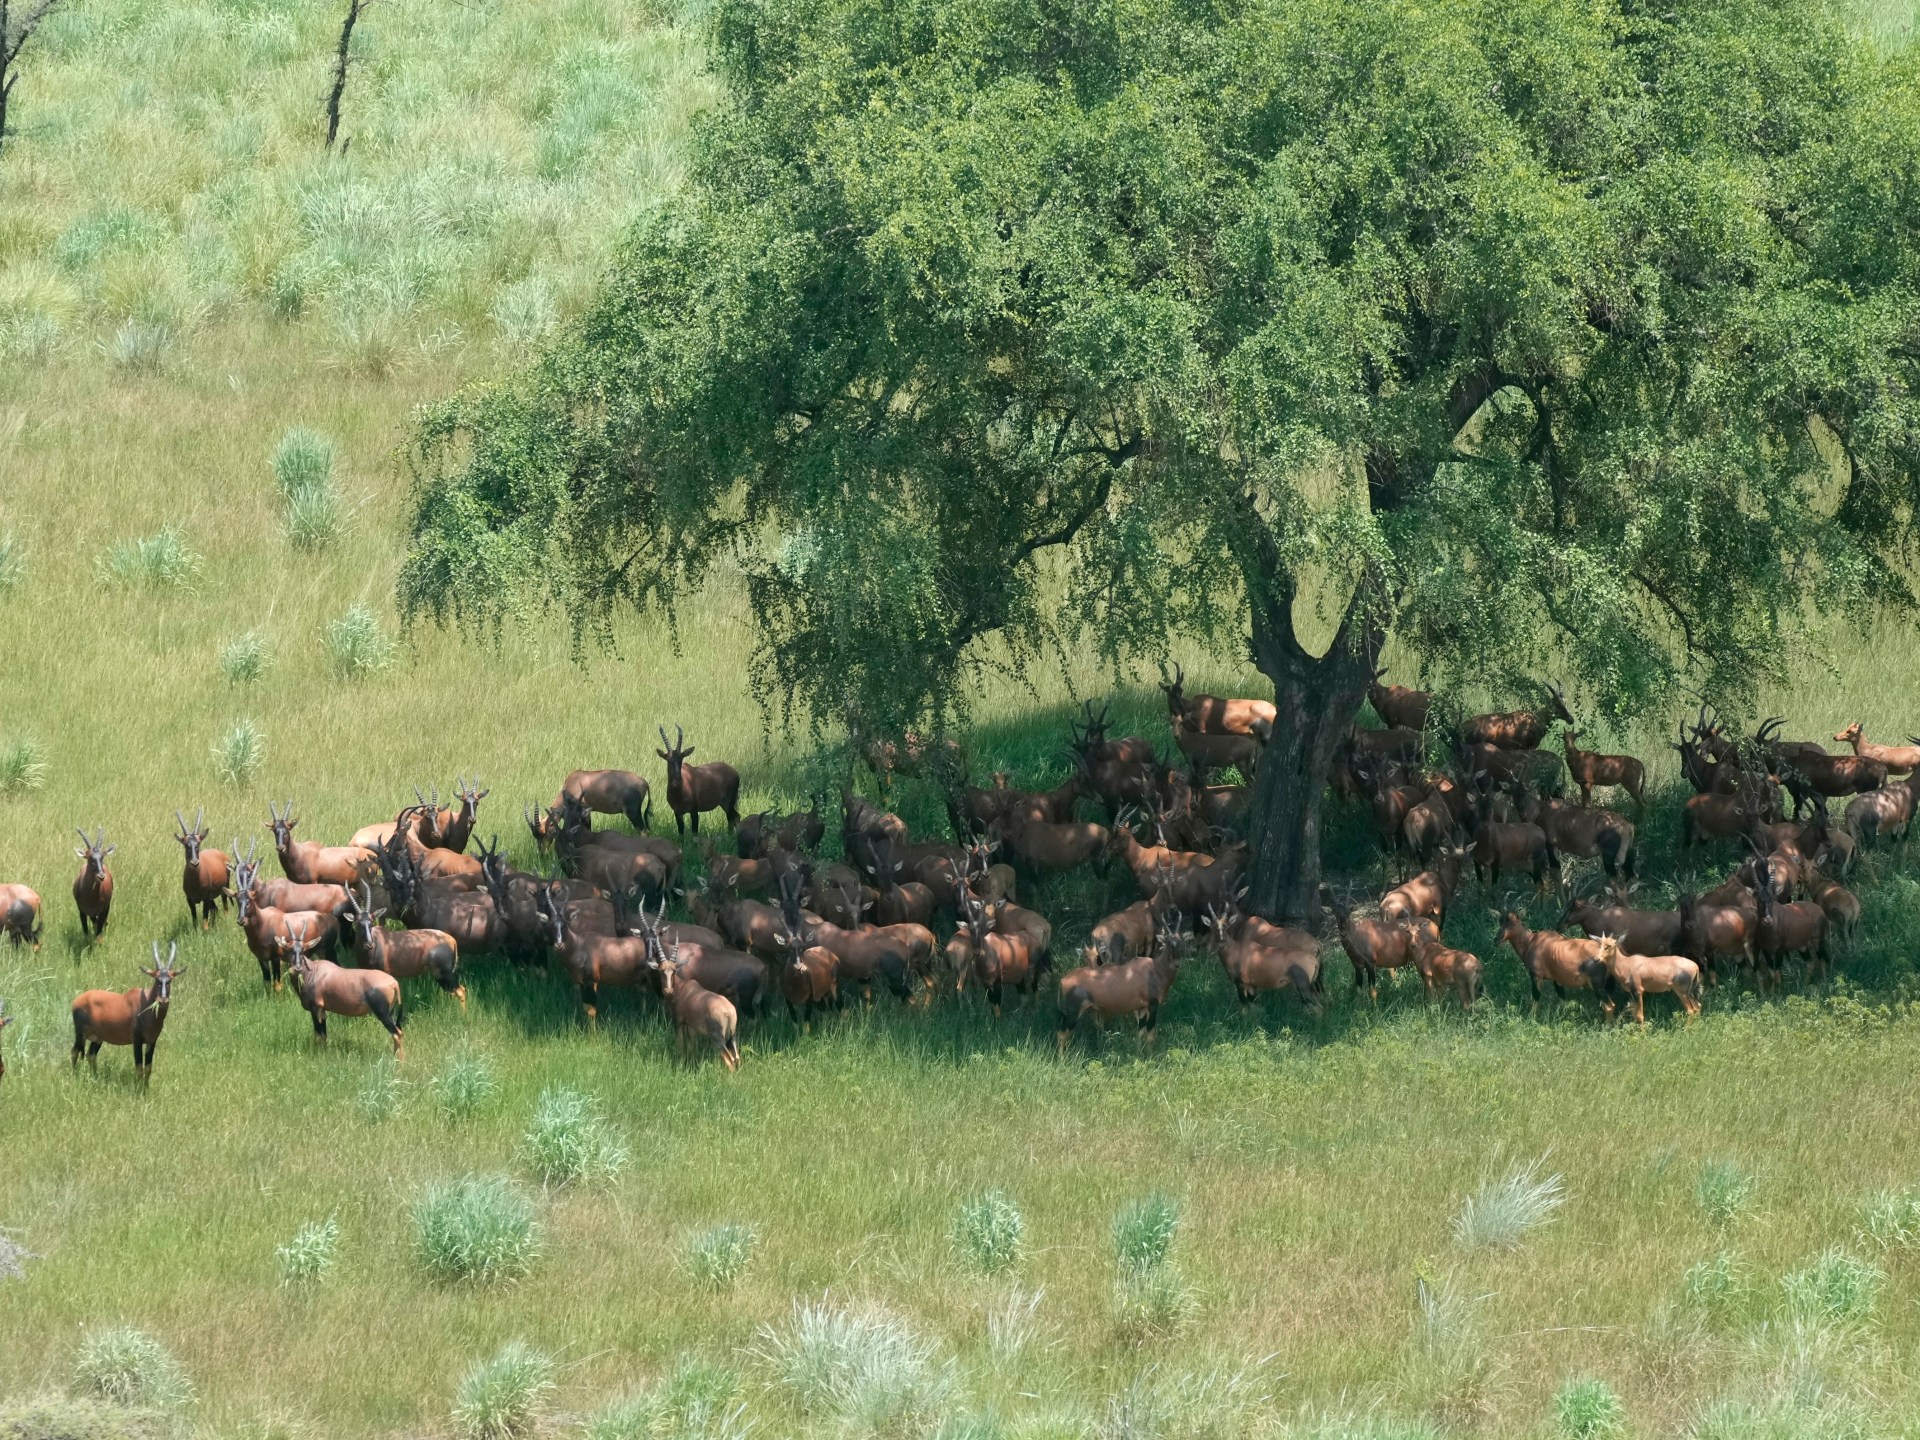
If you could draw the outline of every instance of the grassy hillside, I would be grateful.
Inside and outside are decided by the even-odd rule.
[[[493,788],[482,817],[531,861],[517,811],[576,765],[634,765],[659,779],[652,729],[664,721],[744,769],[749,808],[805,793],[807,772],[744,694],[749,635],[724,582],[674,636],[647,620],[622,628],[619,656],[576,665],[565,629],[539,622],[488,647],[395,632],[390,600],[406,497],[397,453],[413,405],[511,363],[583,293],[623,219],[674,184],[678,139],[706,91],[693,35],[674,14],[608,4],[392,3],[367,12],[342,158],[318,150],[333,6],[88,0],[61,13],[16,97],[23,131],[0,162],[0,785],[0,879],[30,882],[49,902],[45,949],[0,953],[0,992],[19,1021],[0,1038],[0,1231],[36,1256],[0,1285],[0,1397],[64,1389],[86,1332],[124,1321],[163,1339],[198,1389],[175,1425],[214,1435],[345,1437],[448,1433],[462,1373],[516,1337],[557,1357],[552,1432],[631,1393],[656,1397],[598,1435],[1250,1436],[1557,1433],[1555,1395],[1569,1379],[1601,1378],[1623,1399],[1632,1435],[1895,1435],[1920,1425],[1912,1352],[1920,1336],[1920,1205],[1910,1195],[1920,1021],[1910,1011],[1920,889],[1901,858],[1882,863],[1845,985],[1812,1000],[1718,994],[1700,1024],[1607,1033],[1577,1004],[1533,1022],[1512,956],[1495,956],[1476,892],[1458,934],[1489,959],[1490,1003],[1467,1020],[1394,986],[1376,1014],[1353,1004],[1340,960],[1322,1020],[1290,1007],[1241,1016],[1211,960],[1184,971],[1150,1063],[1123,1034],[1056,1060],[1045,1006],[992,1023],[975,999],[902,1016],[888,1001],[801,1037],[782,1019],[749,1028],[743,1074],[677,1070],[656,1008],[621,994],[590,1037],[558,978],[479,961],[466,1017],[432,990],[410,991],[409,1061],[396,1077],[372,1022],[340,1021],[323,1055],[289,996],[267,996],[230,920],[208,937],[186,930],[171,812],[205,804],[216,837],[260,836],[268,799],[294,798],[307,836],[333,839],[463,769]],[[544,1250],[523,1280],[495,1288],[437,1282],[417,1261],[409,1212],[427,1186],[471,1172],[511,1174],[536,1200]],[[1760,705],[1804,734],[1862,717],[1872,734],[1906,734],[1920,716],[1910,628],[1830,637],[1835,669],[1806,665]],[[82,987],[130,985],[152,939],[178,939],[189,963],[147,1095],[110,1051],[97,1082],[67,1074],[67,1002]],[[1093,661],[1078,656],[1034,692],[996,682],[982,698],[976,756],[1053,779],[1068,697],[1107,691]],[[591,1093],[631,1157],[606,1183],[543,1190],[523,1142],[549,1086]],[[1457,1239],[1453,1223],[1475,1188],[1543,1157],[1567,1202],[1510,1249]],[[331,437],[342,518],[316,549],[295,544],[270,459],[292,426]],[[1120,1206],[1157,1190],[1181,1206],[1169,1267],[1119,1294],[1109,1225]],[[82,947],[67,897],[74,824],[108,828],[120,890],[106,941]],[[795,1303],[884,1312],[824,1392],[791,1363]],[[1025,1254],[1010,1271],[981,1277],[954,1247],[956,1208],[999,1188],[1025,1216]],[[759,1238],[734,1286],[709,1289],[687,1260],[690,1236],[731,1221]],[[340,1227],[335,1270],[313,1289],[283,1286],[275,1248],[330,1216]],[[360,604],[398,645],[386,667],[344,676],[327,629]],[[1088,876],[1040,893],[1069,936],[1125,887]],[[245,721],[264,746],[252,778],[222,781],[212,748]],[[167,567],[114,552],[172,528],[192,564]],[[257,678],[229,679],[221,655],[251,631],[268,659]],[[1362,822],[1338,816],[1332,844],[1348,869],[1367,863]],[[1673,874],[1671,805],[1648,823],[1656,878]],[[1223,661],[1186,656],[1193,685],[1251,684]],[[1126,690],[1129,717],[1161,736],[1150,685]],[[1896,38],[1912,16],[1888,5],[1871,22]],[[1632,737],[1669,774],[1654,734]]]

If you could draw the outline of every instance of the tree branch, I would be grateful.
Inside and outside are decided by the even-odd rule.
[[[350,0],[339,35],[333,77],[326,105],[326,125],[325,148],[331,151],[339,133],[342,101],[347,79],[350,60],[349,49],[353,30],[360,16],[373,0]],[[346,144],[341,147],[344,154]]]

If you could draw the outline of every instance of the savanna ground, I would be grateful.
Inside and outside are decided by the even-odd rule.
[[[172,811],[205,804],[216,843],[258,835],[269,799],[294,798],[308,838],[340,838],[429,782],[476,769],[493,792],[481,820],[531,862],[518,811],[576,765],[633,765],[660,782],[653,727],[682,722],[702,754],[741,765],[748,808],[800,800],[825,777],[751,702],[743,680],[751,639],[723,579],[673,634],[637,620],[582,667],[563,628],[540,619],[487,647],[419,631],[380,669],[341,675],[325,627],[364,604],[387,634],[407,496],[399,453],[413,406],[514,363],[585,291],[622,221],[673,185],[680,136],[704,96],[696,18],[605,3],[391,6],[369,11],[347,100],[348,157],[322,157],[316,131],[333,7],[84,0],[58,15],[17,96],[22,131],[0,162],[0,616],[6,639],[0,765],[37,782],[0,796],[0,878],[32,883],[49,903],[45,949],[0,953],[8,1073],[0,1094],[0,1228],[35,1257],[0,1285],[0,1397],[61,1391],[88,1330],[124,1322],[153,1333],[182,1361],[198,1398],[167,1423],[224,1435],[348,1436],[446,1432],[461,1374],[517,1337],[558,1359],[550,1429],[641,1391],[669,1397],[600,1434],[917,1433],[1097,1436],[1556,1432],[1556,1395],[1571,1378],[1605,1380],[1635,1434],[1898,1434],[1920,1427],[1920,1210],[1872,1200],[1920,1184],[1920,1017],[1912,1013],[1920,888],[1903,858],[1879,861],[1860,941],[1822,995],[1767,1003],[1723,990],[1698,1025],[1603,1031],[1582,1004],[1530,1020],[1517,963],[1493,949],[1481,891],[1462,905],[1456,940],[1488,957],[1490,1001],[1470,1018],[1392,985],[1377,1012],[1354,1004],[1336,951],[1324,1019],[1287,1003],[1242,1016],[1210,959],[1184,970],[1150,1062],[1122,1032],[1057,1060],[1045,1003],[992,1023],[976,998],[903,1015],[888,1000],[801,1037],[781,1018],[749,1026],[743,1072],[677,1068],[655,1005],[616,995],[592,1036],[556,976],[476,961],[467,1016],[430,988],[410,992],[409,1059],[396,1078],[372,1022],[339,1021],[323,1055],[290,997],[265,995],[230,918],[208,937],[186,929]],[[416,1262],[410,1206],[432,1182],[500,1171],[535,1194],[543,1251],[523,1280],[490,1288],[433,1281]],[[1899,737],[1920,721],[1913,631],[1836,637],[1755,708],[1819,735],[1852,718]],[[67,1073],[67,1001],[83,987],[130,985],[152,939],[178,939],[187,963],[148,1094],[110,1051],[97,1081]],[[995,680],[976,709],[975,765],[1050,782],[1073,701],[1115,688],[1088,656],[1031,691]],[[539,1096],[556,1085],[593,1095],[631,1157],[611,1180],[543,1191],[520,1145]],[[859,1376],[815,1394],[778,1363],[799,1300],[889,1314]],[[269,458],[290,426],[331,436],[342,516],[313,549],[290,542]],[[1469,1194],[1542,1156],[1567,1200],[1512,1247],[1466,1244],[1452,1228]],[[1117,1305],[1112,1216],[1151,1191],[1181,1208],[1157,1315]],[[119,889],[106,941],[82,947],[67,896],[74,824],[108,828]],[[998,1189],[1024,1213],[1025,1254],[989,1280],[955,1249],[956,1207]],[[173,527],[198,567],[179,587],[103,574],[112,548]],[[758,1244],[731,1286],[711,1288],[687,1265],[688,1238],[722,1221],[753,1226]],[[276,1247],[332,1216],[339,1262],[315,1287],[285,1286]],[[1071,941],[1122,887],[1088,875],[1037,892]],[[212,748],[245,720],[264,746],[250,778],[221,780]],[[1645,826],[1654,890],[1675,875],[1673,795]],[[1356,879],[1372,860],[1360,817],[1334,813],[1330,853]],[[1244,691],[1254,680],[1224,659],[1185,655],[1191,685]],[[1122,681],[1124,718],[1164,740],[1149,676]],[[252,631],[269,658],[256,679],[227,679],[221,653]],[[1891,44],[1912,34],[1912,6],[1883,3],[1865,18]],[[1629,741],[1673,783],[1656,716]],[[928,827],[938,806],[910,789],[902,801]]]

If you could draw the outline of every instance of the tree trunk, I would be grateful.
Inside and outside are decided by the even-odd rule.
[[[1274,684],[1277,714],[1272,736],[1260,761],[1252,798],[1247,905],[1252,912],[1289,925],[1311,926],[1320,914],[1321,852],[1320,815],[1335,749],[1356,717],[1372,678],[1384,635],[1377,621],[1363,617],[1364,601],[1357,593],[1327,654],[1315,658],[1301,647],[1293,633],[1289,607],[1255,605],[1253,646],[1256,663]]]

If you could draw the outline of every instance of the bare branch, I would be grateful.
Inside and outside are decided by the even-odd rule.
[[[350,0],[339,35],[333,77],[326,104],[326,125],[325,148],[332,150],[339,133],[342,101],[347,79],[350,60],[349,50],[353,31],[361,15],[374,0]],[[347,146],[344,142],[341,147],[343,154]]]

